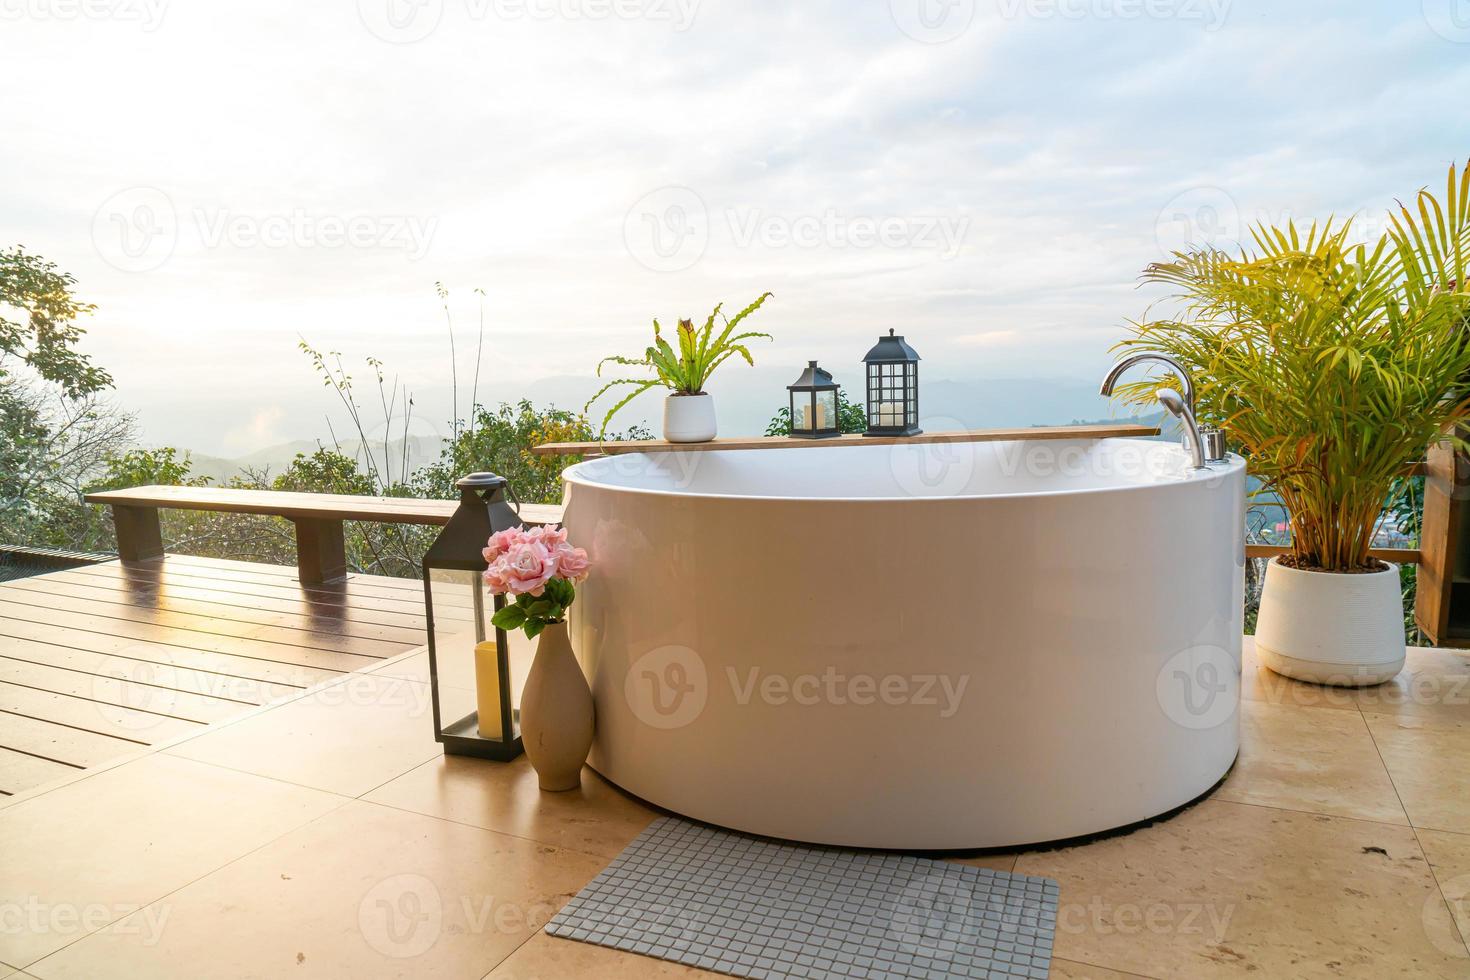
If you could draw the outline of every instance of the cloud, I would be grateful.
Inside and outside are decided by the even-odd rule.
[[[545,377],[588,376],[599,357],[643,344],[650,318],[685,316],[775,290],[761,325],[777,334],[762,363],[800,365],[814,353],[854,350],[893,325],[923,344],[930,379],[1004,370],[1016,377],[1092,377],[1125,320],[1149,300],[1134,289],[1137,273],[1178,235],[1208,233],[1213,222],[1382,208],[1470,151],[1450,125],[1470,78],[1464,47],[1431,30],[1416,5],[1233,0],[1217,31],[1184,17],[1106,18],[1095,0],[1057,4],[977,0],[973,21],[951,41],[924,44],[900,28],[902,2],[695,3],[687,29],[655,16],[657,0],[582,6],[571,0],[530,3],[534,16],[488,0],[444,0],[438,28],[414,43],[385,42],[358,16],[377,0],[326,5],[261,2],[166,6],[154,29],[107,17],[58,22],[30,4],[0,32],[0,81],[18,93],[47,77],[47,98],[9,100],[0,184],[6,234],[62,264],[100,308],[88,338],[153,441],[191,441],[310,436],[330,408],[292,347],[298,334],[353,357],[380,354],[420,396],[425,418],[448,418],[447,334],[432,284],[445,282],[462,331],[478,323],[471,287],[486,288],[488,390],[510,399]],[[141,186],[164,194],[177,236],[158,267],[135,272],[94,238],[99,209],[115,195]],[[704,237],[692,264],[659,269],[628,230],[677,226]],[[211,233],[223,213],[253,229],[298,228],[266,243]],[[689,188],[697,207],[629,213],[667,187]],[[363,245],[333,244],[321,229],[361,220],[378,223]],[[930,247],[924,221],[964,229],[952,249]],[[393,221],[430,229],[417,248],[394,247]],[[264,428],[236,424],[242,405],[284,413]],[[908,231],[885,239],[852,232],[885,223]],[[648,16],[589,16],[595,9],[643,11]],[[743,235],[753,217],[773,234]]]
[[[961,346],[972,347],[988,347],[1013,345],[1022,339],[1023,335],[1019,331],[1011,329],[999,329],[964,335],[954,338],[954,343]]]

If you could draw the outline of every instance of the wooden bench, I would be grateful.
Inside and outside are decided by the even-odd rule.
[[[376,497],[224,488],[150,485],[85,495],[85,502],[111,506],[120,560],[127,562],[145,561],[164,555],[158,510],[163,509],[191,510],[275,516],[291,519],[295,526],[299,580],[306,585],[341,580],[346,574],[344,521],[444,526],[457,508],[458,501],[391,497]],[[528,525],[560,523],[563,514],[561,505],[524,504],[517,510]]]

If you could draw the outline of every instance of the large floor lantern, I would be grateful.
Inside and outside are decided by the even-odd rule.
[[[490,618],[506,601],[499,595],[487,602],[488,589],[480,577],[488,565],[482,553],[492,533],[522,525],[521,520],[506,498],[511,489],[503,477],[490,473],[473,473],[457,481],[461,496],[458,507],[426,553],[423,562],[431,694],[435,736],[447,754],[467,755],[506,761],[521,754],[516,693],[512,689],[508,642],[505,632],[493,626]],[[480,709],[446,724],[442,714],[438,667],[450,656],[475,662]],[[436,631],[435,592],[442,612],[470,613],[470,623],[455,622],[446,614],[438,618],[444,629]]]
[[[866,388],[867,436],[907,436],[919,434],[918,419],[918,354],[890,328],[888,336],[880,339],[864,358],[867,371]]]

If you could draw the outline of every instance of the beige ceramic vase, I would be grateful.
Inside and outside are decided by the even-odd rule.
[[[548,625],[540,635],[537,651],[523,690],[520,708],[521,731],[525,753],[538,775],[540,788],[547,791],[563,791],[579,788],[581,769],[591,747],[594,727],[594,708],[592,694],[569,641],[566,622]]]

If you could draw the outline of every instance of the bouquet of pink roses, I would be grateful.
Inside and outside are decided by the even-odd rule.
[[[575,584],[584,581],[589,573],[590,563],[586,550],[568,544],[566,530],[558,526],[541,526],[530,528],[520,527],[499,532],[491,536],[482,554],[489,564],[482,577],[493,594],[515,596],[515,601],[496,612],[492,619],[494,625],[504,630],[523,629],[529,638],[534,638],[549,625],[564,621],[566,611],[575,599]]]

